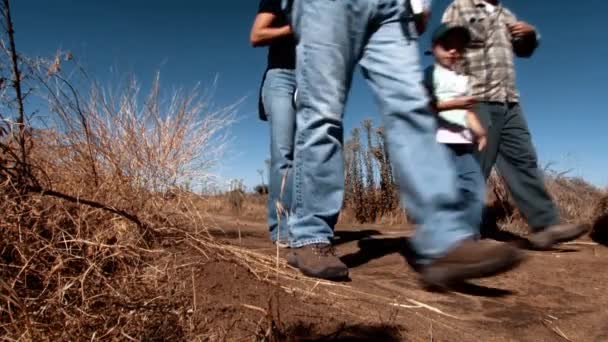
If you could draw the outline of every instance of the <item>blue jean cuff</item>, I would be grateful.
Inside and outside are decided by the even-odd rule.
[[[311,239],[296,241],[291,240],[289,244],[291,248],[298,248],[309,245],[316,244],[330,244],[330,240],[327,238],[314,238],[316,239]]]

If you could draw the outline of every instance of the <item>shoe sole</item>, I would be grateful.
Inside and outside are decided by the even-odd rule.
[[[512,270],[521,264],[525,259],[525,254],[517,249],[513,248],[501,257],[494,258],[493,260],[485,260],[479,263],[466,265],[458,264],[430,267],[422,272],[422,279],[424,283],[433,287],[446,288],[470,279],[476,279],[489,277]]]
[[[543,231],[534,234],[528,239],[531,249],[544,250],[549,249],[555,245],[561,243],[576,240],[590,231],[591,227],[587,225],[577,225],[572,227],[572,229],[563,231],[557,231],[554,229],[549,228]]]

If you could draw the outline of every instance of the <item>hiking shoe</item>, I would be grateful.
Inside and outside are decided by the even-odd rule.
[[[524,253],[515,247],[507,244],[498,244],[487,241],[483,241],[465,240],[452,250],[446,255],[433,261],[429,264],[423,267],[421,273],[423,282],[433,287],[446,288],[456,284],[461,283],[465,280],[488,277],[511,270],[521,263],[524,259]]]
[[[528,239],[530,248],[540,250],[546,250],[552,248],[555,244],[575,240],[590,231],[590,226],[583,224],[559,224],[557,225],[553,225],[532,234]]]
[[[331,280],[343,280],[348,278],[348,267],[335,255],[335,250],[331,244],[323,243],[318,244],[314,244],[292,249],[292,253],[287,256],[287,261],[289,265],[299,269],[306,276]]]

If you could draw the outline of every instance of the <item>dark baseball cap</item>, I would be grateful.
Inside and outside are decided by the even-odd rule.
[[[471,39],[471,35],[469,31],[466,27],[457,25],[453,25],[448,23],[443,23],[437,27],[434,31],[431,37],[432,43],[434,44],[440,41],[449,35],[454,34],[461,35],[467,46]]]
[[[471,36],[470,31],[466,27],[452,24],[448,23],[442,23],[434,30],[431,37],[432,45],[439,43],[449,35],[455,34],[460,35],[463,39],[465,47],[471,40]],[[433,51],[426,51],[425,54],[427,55],[431,55]]]

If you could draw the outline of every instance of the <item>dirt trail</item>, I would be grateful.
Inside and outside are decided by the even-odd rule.
[[[477,282],[452,293],[428,292],[420,287],[416,275],[408,265],[400,252],[407,246],[407,237],[412,231],[391,227],[373,226],[338,226],[337,231],[338,253],[351,268],[351,282],[332,285],[310,281],[312,291],[326,291],[324,296],[335,303],[331,306],[342,308],[362,320],[378,321],[387,320],[402,326],[402,340],[449,341],[608,341],[608,296],[606,292],[608,281],[608,248],[594,244],[586,240],[563,246],[554,252],[530,252],[530,258],[522,267],[505,275]],[[277,250],[268,242],[264,223],[217,216],[214,222],[223,229],[214,231],[217,237],[273,256]]]

